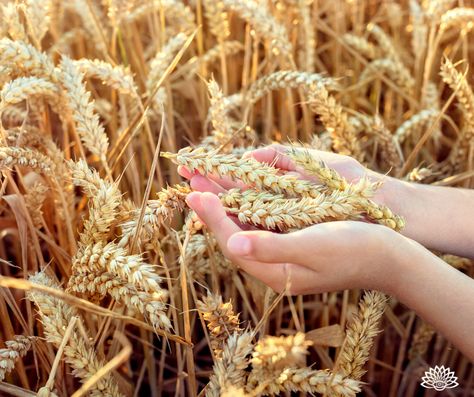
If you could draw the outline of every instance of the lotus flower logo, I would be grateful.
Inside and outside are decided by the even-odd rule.
[[[446,389],[454,388],[458,386],[457,379],[458,379],[455,375],[454,371],[452,371],[447,366],[445,369],[444,365],[442,366],[436,366],[432,368],[425,372],[425,376],[422,377],[422,381],[421,386],[438,391],[442,391]]]

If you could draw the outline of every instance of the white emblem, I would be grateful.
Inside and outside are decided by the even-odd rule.
[[[454,388],[458,386],[457,379],[453,370],[452,372],[449,367],[439,366],[436,365],[434,368],[430,368],[429,370],[425,372],[425,376],[422,377],[422,381],[421,386],[430,389],[434,389],[437,391],[442,391],[446,389]]]

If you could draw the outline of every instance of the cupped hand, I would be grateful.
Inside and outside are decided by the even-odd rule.
[[[285,290],[291,294],[301,294],[316,293],[354,288],[369,288],[390,292],[390,285],[394,284],[397,274],[395,260],[399,251],[404,249],[403,237],[383,226],[348,221],[319,224],[302,230],[286,234],[281,234],[259,230],[245,231],[228,216],[218,197],[212,193],[193,192],[187,198],[188,204],[213,233],[224,255],[244,271],[257,278],[278,292]]]

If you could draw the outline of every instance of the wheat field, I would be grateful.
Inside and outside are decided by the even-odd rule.
[[[399,231],[405,226],[404,218],[369,199],[378,186],[365,180],[353,185],[323,164],[311,160],[305,151],[289,150],[294,161],[321,179],[320,187],[243,156],[250,149],[277,143],[350,155],[372,170],[408,181],[445,186],[474,187],[474,94],[472,90],[474,3],[461,0],[366,1],[362,0],[1,0],[0,37],[0,211],[0,396],[260,396],[264,395],[383,396],[391,397],[432,395],[420,387],[420,378],[429,366],[442,363],[456,372],[460,385],[447,396],[473,396],[474,365],[434,329],[396,299],[375,291],[348,290],[301,296],[277,293],[238,269],[220,251],[217,241],[184,201],[191,188],[177,173],[177,167],[238,179],[252,187],[247,191],[232,190],[220,197],[228,211],[243,223],[284,233],[322,222],[363,218]],[[446,263],[473,277],[473,260],[436,252]]]

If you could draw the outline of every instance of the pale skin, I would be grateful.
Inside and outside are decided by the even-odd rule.
[[[406,219],[407,226],[400,234],[384,226],[354,221],[329,222],[312,226],[296,232],[282,234],[259,230],[250,230],[227,215],[216,194],[237,186],[245,187],[239,182],[191,173],[181,166],[179,173],[189,180],[194,191],[187,199],[189,205],[214,234],[224,254],[244,271],[261,280],[276,291],[286,291],[291,294],[310,294],[356,288],[379,290],[397,298],[440,332],[474,362],[474,280],[448,265],[431,252],[427,248],[474,259],[474,190],[429,186],[405,182],[370,171],[352,158],[326,152],[312,151],[314,156],[336,170],[350,182],[366,175],[375,181],[384,182],[374,199],[377,203],[386,205]],[[295,165],[285,153],[285,146],[272,145],[246,154],[261,162],[272,164],[283,172],[290,172],[306,179],[312,179]]]

